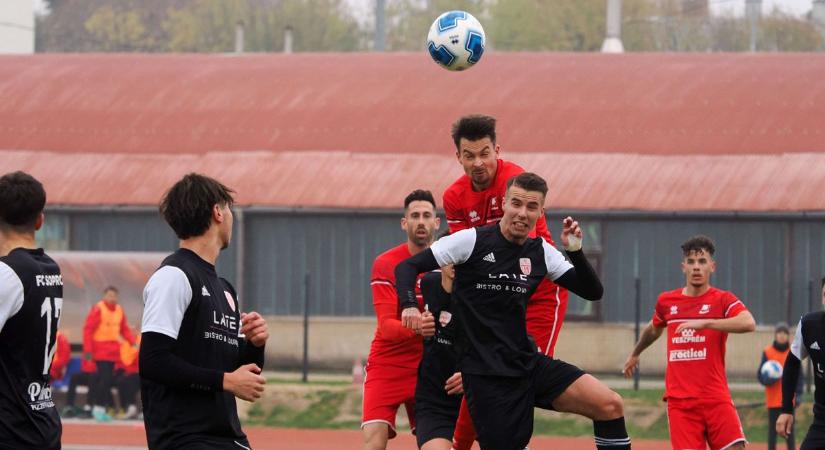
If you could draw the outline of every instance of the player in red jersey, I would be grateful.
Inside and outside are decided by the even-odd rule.
[[[371,281],[374,307],[378,321],[367,362],[362,411],[362,427],[366,450],[385,449],[389,439],[395,437],[395,419],[397,411],[401,404],[405,405],[408,417],[414,431],[414,400],[418,366],[422,353],[422,336],[432,336],[435,331],[435,323],[432,315],[425,312],[426,321],[420,329],[413,331],[402,326],[395,284],[395,268],[398,263],[428,248],[440,223],[435,211],[435,200],[429,191],[415,190],[404,199],[405,213],[400,225],[407,235],[407,241],[388,250],[376,257],[373,265]],[[420,292],[418,292],[419,307],[423,309]]]
[[[503,204],[509,179],[524,172],[523,168],[511,162],[499,158],[500,147],[496,142],[496,119],[490,116],[470,115],[461,117],[452,127],[452,136],[456,149],[456,156],[465,173],[449,186],[443,194],[443,201],[450,232],[454,233],[463,229],[486,225],[499,221],[503,215]],[[528,334],[534,339],[539,352],[552,357],[567,309],[568,292],[548,279],[544,279],[530,299],[527,308],[526,322]],[[621,399],[616,395],[603,399],[596,395],[596,405],[581,401],[574,409],[567,411],[581,414],[595,420],[613,419],[621,408]],[[456,426],[453,443],[455,450],[469,450],[475,438],[475,430],[464,400]],[[545,217],[542,213],[528,237],[534,238],[539,236],[555,247]]]
[[[710,276],[715,270],[714,245],[710,238],[696,235],[682,245],[683,255],[682,270],[686,278],[685,287],[663,293],[659,296],[651,322],[647,325],[624,367],[624,375],[629,378],[637,368],[640,354],[667,330],[667,354],[666,385],[664,399],[667,404],[671,443],[675,450],[706,448],[706,442],[712,450],[745,448],[746,440],[728,388],[725,372],[725,352],[728,333],[744,333],[755,331],[755,321],[742,302],[732,293],[710,286]]]

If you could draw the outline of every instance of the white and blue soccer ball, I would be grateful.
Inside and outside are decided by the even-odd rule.
[[[761,365],[760,372],[762,377],[768,384],[772,384],[778,381],[782,378],[783,367],[778,361],[774,360],[767,360]]]
[[[486,37],[480,22],[474,17],[465,11],[449,11],[440,15],[433,23],[429,30],[427,46],[429,53],[435,62],[446,69],[453,71],[465,70],[478,62],[484,53]]]

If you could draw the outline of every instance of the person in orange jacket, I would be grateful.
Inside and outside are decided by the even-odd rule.
[[[50,376],[52,381],[55,381],[63,379],[65,375],[65,371],[71,358],[71,351],[70,344],[67,337],[59,329],[56,334],[56,349],[54,353],[50,370]]]
[[[774,360],[784,367],[785,361],[790,351],[789,344],[789,329],[787,323],[779,322],[775,329],[775,338],[772,344],[768,345],[763,351],[757,375],[760,383],[765,386],[766,404],[769,418],[768,425],[769,430],[768,437],[768,450],[776,450],[777,435],[775,424],[781,412],[782,404],[782,385],[781,380],[768,380],[761,374],[761,367],[767,360]],[[797,381],[796,398],[796,405],[802,394],[803,379],[801,375]],[[788,450],[795,450],[794,434],[790,432],[786,441]]]
[[[121,404],[127,407],[122,419],[133,419],[137,418],[139,411],[137,405],[137,395],[140,389],[140,380],[138,372],[138,361],[139,351],[140,335],[138,332],[136,345],[132,345],[125,341],[121,341],[120,360],[116,366],[116,385],[119,393]]]
[[[97,367],[97,375],[93,381],[91,391],[93,408],[92,415],[97,421],[108,421],[112,418],[106,414],[105,405],[111,405],[111,389],[114,383],[114,366],[120,359],[120,338],[125,339],[129,344],[134,345],[136,341],[129,328],[127,319],[123,308],[118,304],[119,292],[116,287],[110,286],[103,291],[103,298],[91,308],[84,326],[83,350],[85,360],[94,360]]]

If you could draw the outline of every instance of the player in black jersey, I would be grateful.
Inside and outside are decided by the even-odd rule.
[[[62,429],[60,418],[53,402],[49,375],[63,301],[63,283],[59,267],[43,250],[36,247],[35,234],[43,225],[46,194],[41,183],[30,175],[22,172],[13,172],[0,177],[0,381],[0,449],[59,449]]]
[[[241,313],[236,292],[230,283],[217,275],[214,265],[220,251],[229,245],[232,229],[232,191],[214,179],[192,173],[179,180],[166,194],[160,206],[161,214],[180,239],[180,249],[165,259],[145,287],[141,350],[139,363],[145,426],[150,449],[235,449],[247,449],[251,447],[241,428],[236,408],[235,397],[250,401],[260,398],[265,382],[260,373],[263,366],[265,344],[268,337],[267,324],[257,312]]]
[[[452,439],[460,408],[462,389],[461,375],[457,368],[457,359],[455,344],[457,321],[451,310],[450,299],[454,277],[454,267],[445,265],[442,270],[426,274],[421,280],[421,292],[427,311],[435,321],[435,336],[425,339],[422,357],[419,365],[415,396],[416,406],[416,435],[418,446],[423,450],[448,450],[452,448]]]
[[[438,241],[430,248],[400,263],[396,268],[397,288],[404,326],[420,328],[420,313],[412,311],[416,275],[449,264],[455,264],[456,275],[451,303],[458,316],[461,340],[459,363],[464,390],[482,449],[519,450],[525,447],[532,433],[534,406],[576,413],[594,419],[596,447],[605,450],[630,449],[630,442],[625,427],[621,397],[596,379],[570,364],[540,355],[527,336],[525,318],[527,300],[545,276],[587,300],[599,300],[604,292],[601,283],[581,250],[581,230],[572,218],[565,219],[562,240],[570,262],[557,250],[542,239],[530,239],[529,233],[542,213],[548,185],[542,178],[532,173],[522,173],[509,180],[503,207],[504,215],[499,223],[461,231]]]
[[[782,411],[775,425],[777,433],[786,438],[791,433],[794,422],[794,407],[796,386],[800,371],[801,361],[810,355],[813,364],[815,389],[813,411],[814,419],[799,450],[825,449],[825,351],[825,311],[818,311],[804,315],[797,326],[795,336],[791,345],[791,350],[786,359],[783,370],[782,381]],[[821,282],[822,302],[825,306],[825,277]]]

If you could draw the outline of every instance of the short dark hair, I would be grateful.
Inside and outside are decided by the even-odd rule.
[[[496,118],[489,116],[476,114],[464,116],[458,119],[452,126],[451,134],[457,150],[460,150],[460,140],[464,138],[470,141],[477,141],[488,136],[494,145],[496,141]]]
[[[524,172],[520,174],[509,178],[507,182],[507,192],[509,192],[510,188],[515,185],[529,191],[540,192],[543,196],[547,196],[548,188],[546,181],[537,174],[529,172]]]
[[[109,285],[103,291],[104,294],[108,292],[114,292],[115,294],[119,294],[119,290],[115,286]]]
[[[7,229],[12,229],[19,232],[33,232],[38,218],[44,209],[46,201],[46,193],[41,183],[30,174],[20,171],[16,171],[3,175],[0,179],[0,228]]]
[[[160,213],[173,230],[179,239],[186,239],[203,235],[211,226],[212,210],[215,205],[226,205],[231,207],[234,202],[233,195],[234,191],[213,178],[195,173],[189,173],[171,187],[164,196],[159,206]]]
[[[691,253],[696,252],[703,251],[711,256],[713,256],[715,252],[715,247],[712,239],[704,235],[696,235],[684,242],[681,246],[681,248],[685,257],[690,255]]]
[[[416,189],[407,196],[404,201],[404,209],[406,210],[413,201],[424,201],[428,202],[432,204],[434,209],[436,209],[436,203],[432,193],[428,190]]]

